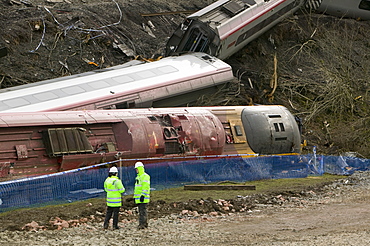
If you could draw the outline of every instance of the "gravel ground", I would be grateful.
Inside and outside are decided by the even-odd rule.
[[[357,172],[347,178],[326,186],[323,191],[319,193],[311,192],[310,196],[296,197],[281,195],[274,197],[280,203],[266,204],[260,204],[252,210],[241,213],[232,213],[220,216],[213,216],[209,214],[201,215],[187,213],[183,214],[174,214],[154,220],[150,219],[149,228],[144,230],[137,230],[137,221],[120,221],[121,230],[102,230],[102,223],[88,223],[81,226],[59,230],[19,231],[8,231],[0,232],[0,245],[7,245],[106,245],[256,245],[370,245],[370,232],[368,211],[370,207],[368,202],[370,197],[370,172]]]

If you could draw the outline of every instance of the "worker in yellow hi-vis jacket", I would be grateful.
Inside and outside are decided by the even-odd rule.
[[[104,189],[107,193],[106,201],[107,205],[107,211],[104,223],[104,229],[108,229],[110,218],[111,220],[112,214],[113,216],[113,229],[119,229],[118,222],[119,211],[122,204],[121,194],[126,191],[121,181],[117,176],[118,172],[118,171],[117,167],[111,167],[109,171],[109,175],[107,179],[105,180],[104,185]]]
[[[150,177],[146,172],[145,174],[144,165],[142,162],[136,162],[135,167],[137,174],[136,180],[135,181],[134,198],[135,202],[138,206],[139,212],[139,224],[138,229],[144,229],[148,227],[147,205],[149,203],[150,199]]]

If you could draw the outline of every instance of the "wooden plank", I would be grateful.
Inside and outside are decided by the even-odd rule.
[[[255,186],[247,185],[185,185],[184,188],[184,190],[256,190],[256,188]]]

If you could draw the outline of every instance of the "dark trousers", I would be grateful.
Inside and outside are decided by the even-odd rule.
[[[109,207],[108,205],[107,210],[107,211],[104,223],[104,228],[106,228],[107,229],[109,225],[109,221],[113,214],[113,228],[117,228],[118,226],[118,219],[120,207]]]
[[[147,203],[138,203],[139,217],[139,227],[146,227],[144,228],[148,227],[148,221],[147,223],[148,218],[147,213]]]

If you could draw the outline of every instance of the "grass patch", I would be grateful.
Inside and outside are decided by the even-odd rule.
[[[306,178],[284,179],[277,179],[253,181],[243,183],[225,182],[219,185],[230,185],[235,184],[252,185],[256,186],[256,190],[210,190],[198,191],[184,190],[184,187],[180,187],[157,191],[152,191],[151,196],[153,200],[163,200],[167,202],[184,202],[193,199],[204,199],[211,197],[214,199],[232,199],[239,195],[244,196],[256,194],[273,194],[287,192],[300,192],[304,190],[312,189],[321,187],[334,181],[340,179],[347,177],[345,176],[325,174],[321,176],[311,176]]]

